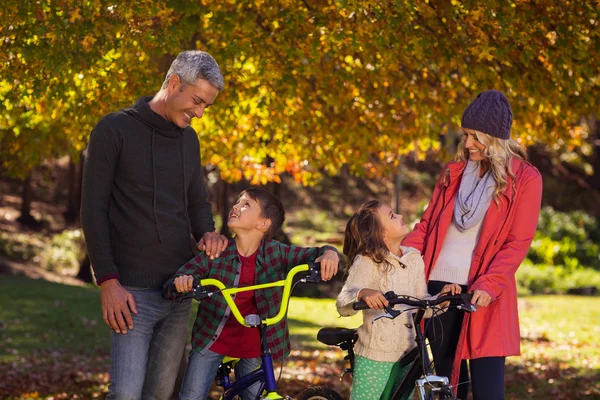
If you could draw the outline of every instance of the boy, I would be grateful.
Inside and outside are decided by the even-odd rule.
[[[174,300],[177,296],[172,287],[173,282],[179,294],[192,291],[193,279],[216,278],[229,287],[234,287],[271,282],[284,279],[289,269],[300,264],[317,261],[321,263],[321,278],[326,281],[332,278],[337,272],[339,256],[335,248],[328,246],[317,248],[304,248],[286,245],[270,239],[282,226],[284,219],[284,210],[281,202],[277,197],[262,189],[252,188],[242,192],[229,214],[227,224],[235,236],[221,256],[211,261],[205,254],[200,254],[182,266],[172,278],[163,285],[165,296]],[[202,300],[192,332],[192,350],[180,395],[181,400],[206,399],[215,373],[224,356],[234,357],[242,359],[236,366],[236,378],[246,375],[260,365],[260,343],[258,329],[241,326],[234,318],[222,295]],[[274,316],[279,309],[282,295],[282,288],[271,288],[254,292],[250,291],[236,294],[235,301],[242,315],[257,314],[262,318]],[[278,324],[267,328],[266,335],[275,360],[282,358],[290,350],[287,323],[285,319]],[[244,392],[244,398],[254,398],[258,389],[257,384]]]

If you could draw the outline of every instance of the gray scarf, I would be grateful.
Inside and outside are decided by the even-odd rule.
[[[454,221],[458,229],[462,232],[474,226],[483,219],[490,205],[496,187],[496,183],[490,171],[486,172],[483,177],[479,178],[480,168],[480,162],[469,160],[463,174],[456,200],[454,210]]]

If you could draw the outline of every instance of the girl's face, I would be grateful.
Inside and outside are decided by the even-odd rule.
[[[393,212],[393,211],[389,206],[384,204],[385,205],[380,206],[377,211],[383,230],[384,239],[391,240],[401,240],[409,234],[410,229],[404,221],[402,216]]]
[[[475,133],[475,131],[471,129],[463,128],[464,133],[463,138],[465,144],[465,148],[469,154],[469,159],[475,161],[481,161],[484,157],[484,153],[486,146],[479,141]]]

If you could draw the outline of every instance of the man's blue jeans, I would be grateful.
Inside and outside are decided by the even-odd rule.
[[[188,365],[186,369],[185,376],[180,394],[180,400],[205,400],[209,394],[209,390],[218,368],[224,356],[208,350],[201,354],[195,351],[191,352]],[[241,378],[260,366],[262,362],[260,357],[256,358],[241,359],[235,366],[235,373],[236,379]],[[243,392],[242,397],[243,400],[256,399],[261,384],[257,383]]]
[[[191,299],[170,301],[162,297],[161,289],[124,287],[131,292],[136,303],[138,314],[132,314],[134,328],[123,334],[110,333],[111,345],[110,383],[106,399],[127,400],[168,400],[172,394],[184,349],[191,304]]]

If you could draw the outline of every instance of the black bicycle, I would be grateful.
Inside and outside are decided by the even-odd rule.
[[[410,296],[398,295],[390,291],[384,295],[389,303],[384,313],[375,317],[373,323],[377,320],[383,318],[393,319],[406,312],[412,311],[413,327],[416,333],[415,337],[416,347],[401,358],[400,363],[401,368],[412,365],[400,384],[390,397],[380,400],[398,400],[407,399],[416,386],[420,400],[457,400],[449,383],[448,377],[435,375],[433,371],[433,364],[428,354],[425,336],[421,328],[421,322],[427,309],[434,310],[434,315],[440,311],[440,305],[445,302],[449,302],[448,308],[454,308],[469,312],[477,311],[471,303],[472,294],[464,294],[442,296],[433,300],[423,300]],[[339,347],[348,353],[343,359],[349,361],[350,366],[344,368],[341,377],[348,373],[353,373],[355,356],[353,349],[358,336],[356,329],[338,328],[323,328],[318,332],[317,339],[324,344]],[[324,386],[315,386],[304,391],[297,400],[341,400],[341,397],[334,389]],[[352,304],[355,310],[364,310],[370,307],[363,301]],[[392,307],[397,304],[402,304],[412,307],[404,310],[396,310]]]

